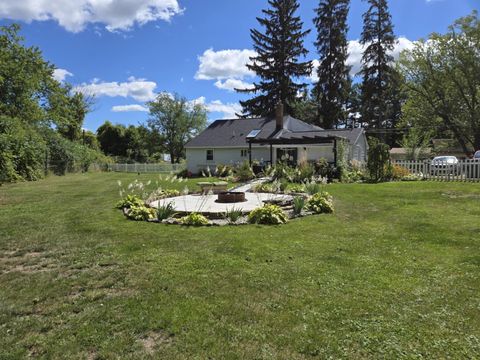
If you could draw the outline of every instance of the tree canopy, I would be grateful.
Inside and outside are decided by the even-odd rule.
[[[317,96],[318,115],[315,123],[320,126],[329,129],[337,126],[345,121],[348,115],[346,110],[351,82],[349,74],[351,67],[346,64],[348,56],[348,51],[347,34],[348,30],[347,19],[349,11],[349,0],[320,0],[319,6],[316,10],[316,15],[314,22],[317,32],[317,38],[315,43],[319,56],[318,81],[315,85],[315,92]]]
[[[155,100],[148,103],[150,117],[147,123],[150,129],[159,133],[164,142],[164,148],[170,156],[172,163],[178,163],[184,155],[184,147],[187,142],[194,137],[205,128],[207,121],[207,112],[203,104],[189,102],[183,97],[177,94],[160,93]]]
[[[362,77],[361,94],[361,123],[370,128],[381,129],[394,128],[398,119],[400,108],[400,102],[398,88],[400,81],[393,66],[394,59],[391,53],[396,41],[393,31],[393,26],[387,0],[367,0],[369,7],[363,17],[364,24],[360,42],[365,48],[362,59],[362,68],[360,73]]]
[[[252,98],[241,102],[244,115],[259,116],[272,116],[275,112],[276,105],[280,101],[284,104],[286,113],[292,113],[292,105],[296,100],[298,93],[306,88],[307,83],[295,82],[296,79],[310,75],[312,67],[311,62],[300,62],[300,58],[306,55],[307,51],[304,45],[304,38],[311,30],[302,31],[303,24],[300,18],[295,15],[299,7],[298,0],[269,0],[270,9],[262,10],[265,17],[256,19],[264,29],[264,33],[256,29],[251,30],[254,50],[259,54],[251,59],[252,63],[246,66],[251,70],[261,79],[258,83],[254,83],[253,88],[236,90],[243,93],[252,93],[256,95]]]
[[[23,44],[23,38],[19,35],[20,25],[0,26],[0,181],[35,180],[43,176],[49,164],[54,164],[56,173],[61,173],[78,165],[84,170],[99,154],[81,143],[82,127],[85,116],[89,109],[89,104],[82,94],[72,92],[71,86],[56,81],[53,77],[54,65],[43,59],[42,52],[36,47],[28,47]]]
[[[409,96],[403,110],[402,126],[410,126],[417,127],[425,131],[434,131],[435,135],[443,137],[452,137],[457,140],[466,154],[480,148],[480,21],[475,10],[471,15],[461,18],[454,23],[444,35],[432,34],[428,40],[417,42],[411,51],[406,51],[402,54],[400,62],[400,70],[406,80],[406,87]]]

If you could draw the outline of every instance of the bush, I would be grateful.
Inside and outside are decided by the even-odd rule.
[[[315,174],[315,166],[308,162],[303,162],[298,166],[296,176],[293,182],[300,183],[306,181],[307,181],[312,178]]]
[[[298,196],[293,199],[293,204],[294,208],[293,208],[295,216],[301,215],[301,213],[305,206],[305,198],[302,196]]]
[[[233,176],[235,170],[233,166],[229,165],[221,165],[221,164],[217,166],[216,171],[216,176],[221,177],[228,177]]]
[[[156,210],[152,208],[147,207],[143,205],[144,206],[132,206],[127,213],[127,218],[132,220],[139,221],[145,221],[152,220],[156,218]]]
[[[175,210],[173,205],[174,204],[170,202],[170,203],[162,205],[159,205],[157,208],[157,219],[160,221],[162,221],[172,217],[175,215]]]
[[[364,164],[356,160],[352,160],[347,168],[344,169],[342,173],[342,177],[341,181],[344,182],[349,183],[358,182],[365,179],[366,177],[365,171]]]
[[[193,174],[189,171],[186,169],[184,169],[176,173],[176,176],[180,178],[189,178],[193,177]]]
[[[45,141],[43,139],[34,128],[17,119],[0,116],[0,182],[10,182],[26,180],[28,181],[37,180],[43,177],[45,172],[45,159],[47,152]]]
[[[393,165],[392,168],[392,179],[395,180],[401,180],[404,178],[405,178],[412,174],[411,173],[408,169],[399,165]]]
[[[265,205],[264,207],[258,208],[254,210],[249,214],[248,219],[249,223],[256,224],[275,225],[284,224],[288,222],[288,218],[284,211],[280,207],[276,205]]]
[[[168,198],[180,196],[180,192],[177,190],[167,189],[163,190],[165,189],[158,188],[149,195],[146,202],[149,203],[160,200]]]
[[[279,188],[280,184],[276,181],[272,182],[267,182],[259,184],[253,186],[252,189],[253,192],[262,193],[278,193],[280,189]]]
[[[304,193],[305,191],[305,185],[303,184],[298,184],[294,183],[296,184],[291,184],[288,186],[288,190],[293,193]]]
[[[181,223],[184,225],[191,226],[201,226],[208,225],[209,223],[208,219],[204,216],[200,214],[196,213],[191,213],[181,219]]]
[[[323,187],[322,184],[317,183],[313,181],[309,182],[304,185],[305,191],[308,195],[314,195],[318,193],[322,192]]]
[[[317,214],[326,213],[334,213],[333,198],[329,193],[325,192],[319,192],[310,198],[307,203],[307,209]]]
[[[141,207],[145,206],[145,204],[143,200],[139,197],[134,195],[127,195],[127,196],[118,202],[117,201],[116,208],[118,209],[122,209],[126,208],[129,209],[133,207]]]
[[[237,176],[239,180],[239,181],[244,182],[251,180],[256,177],[252,169],[247,161],[244,161],[240,166],[235,169],[235,176]]]
[[[390,160],[390,147],[386,144],[381,142],[375,138],[371,138],[369,142],[368,159],[367,167],[369,174],[370,180],[374,182],[387,181],[391,179],[392,172],[392,168]]]
[[[68,172],[76,172],[78,171],[87,172],[91,164],[97,161],[100,162],[107,162],[109,158],[101,153],[79,143],[73,142],[63,137],[54,131],[49,130],[44,132],[48,148],[48,162],[55,175],[64,175]]]

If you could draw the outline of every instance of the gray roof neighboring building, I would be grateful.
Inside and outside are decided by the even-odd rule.
[[[265,118],[255,118],[224,120],[219,120],[215,121],[205,130],[185,145],[186,148],[205,147],[248,147],[248,142],[247,137],[253,130],[259,130],[255,137],[255,143],[263,140],[294,139],[319,138],[327,138],[332,137],[348,139],[350,143],[355,143],[360,135],[363,133],[363,129],[349,129],[325,130],[317,126],[303,122],[290,116],[283,117],[283,127],[280,131],[276,127],[276,120]]]

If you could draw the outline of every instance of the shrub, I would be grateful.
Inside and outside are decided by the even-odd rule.
[[[181,223],[184,225],[191,226],[201,226],[208,225],[209,223],[208,219],[204,216],[200,214],[196,213],[191,213],[181,219]]]
[[[256,224],[275,225],[284,224],[288,222],[288,218],[284,211],[280,207],[276,205],[265,205],[264,207],[258,208],[254,210],[249,214],[248,219],[249,223]]]
[[[278,183],[278,187],[281,192],[285,192],[287,189],[290,183],[288,180],[289,179],[281,178],[283,179],[279,179]]]
[[[137,221],[146,221],[150,220],[155,219],[156,215],[156,211],[155,209],[144,206],[131,206],[127,214],[127,218]]]
[[[390,160],[390,148],[387,144],[380,142],[377,138],[373,138],[369,141],[368,160],[367,167],[369,174],[370,180],[374,182],[387,181],[391,179],[392,166]]]
[[[305,191],[305,185],[303,184],[298,184],[294,183],[289,185],[288,188],[289,191],[295,193],[304,193]]]
[[[295,176],[294,182],[300,183],[308,180],[312,178],[315,174],[315,166],[308,162],[303,162],[298,166],[297,171],[296,178]]]
[[[294,208],[293,209],[295,215],[300,215],[305,206],[305,198],[302,196],[296,196],[293,200],[293,204]]]
[[[190,178],[194,175],[187,169],[184,169],[177,172],[176,175],[179,178]]]
[[[296,169],[292,167],[286,163],[282,162],[275,164],[274,170],[272,173],[272,177],[277,180],[282,179],[286,179],[291,182],[295,182],[296,176],[297,178]]]
[[[406,168],[396,164],[392,166],[392,179],[395,180],[401,180],[406,177],[412,174],[411,173],[408,168]]]
[[[167,203],[169,204],[159,205],[157,208],[157,219],[160,221],[165,220],[174,216],[175,214],[175,210],[172,202]]]
[[[223,165],[221,164],[217,166],[216,171],[216,176],[221,177],[228,177],[233,176],[234,172],[234,167],[230,165]]]
[[[180,196],[180,192],[177,190],[167,189],[163,190],[165,189],[158,188],[149,195],[146,202],[149,203],[167,198],[175,197]]]
[[[43,139],[34,128],[17,119],[0,116],[0,182],[11,182],[25,180],[38,180],[44,176],[45,168],[45,159],[47,152],[45,141]]]
[[[229,222],[231,224],[235,224],[242,216],[243,212],[241,209],[237,209],[234,207],[232,208],[227,210],[224,216]]]
[[[244,161],[240,166],[235,169],[235,174],[241,182],[245,182],[255,178],[255,175],[252,169],[247,161]]]
[[[324,213],[333,213],[334,211],[333,203],[333,199],[331,195],[326,192],[319,192],[311,197],[308,201],[306,207],[311,211],[317,214]]]
[[[252,187],[252,191],[254,192],[263,193],[277,193],[279,190],[279,183],[275,181],[273,182],[267,182],[259,184],[256,185]]]
[[[129,209],[133,207],[141,207],[145,206],[145,204],[143,200],[139,197],[135,195],[127,195],[126,197],[121,200],[116,204],[116,208],[120,209],[124,209],[125,208]]]
[[[321,184],[313,181],[309,182],[304,185],[305,191],[308,195],[314,195],[318,193],[322,192],[323,187],[322,184]]]

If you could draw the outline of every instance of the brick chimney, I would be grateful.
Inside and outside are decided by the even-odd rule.
[[[276,130],[280,130],[283,129],[284,125],[284,106],[282,102],[280,101],[279,101],[276,106]]]

